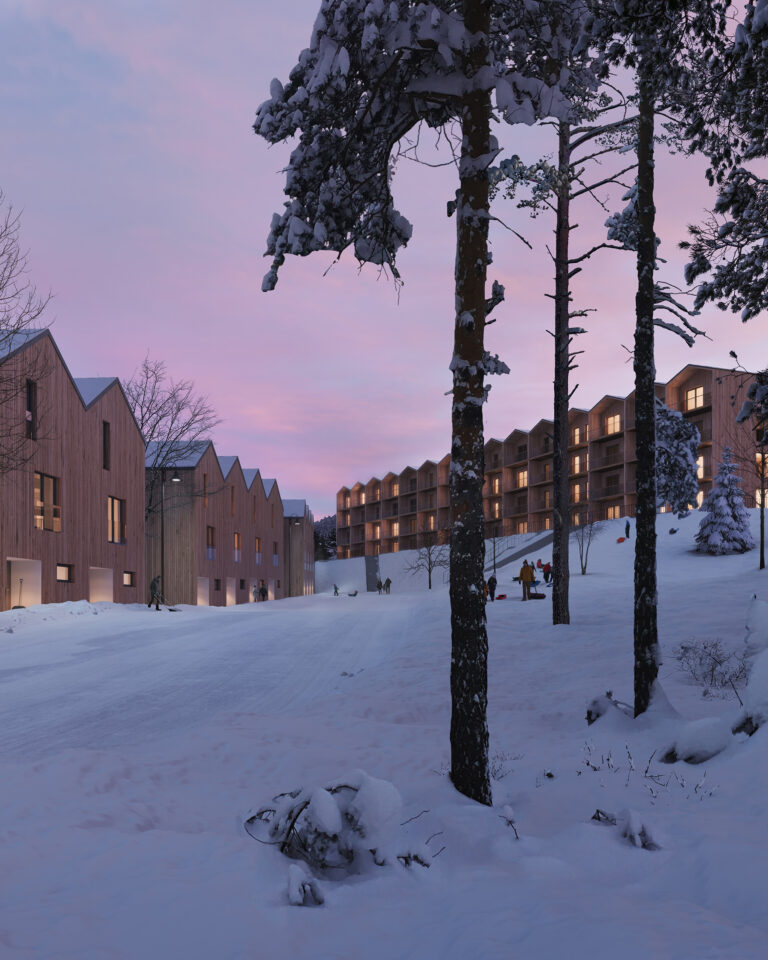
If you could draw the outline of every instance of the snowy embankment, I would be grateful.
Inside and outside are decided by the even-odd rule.
[[[768,870],[764,801],[768,787],[768,726],[751,737],[729,732],[741,709],[733,693],[707,697],[680,671],[672,651],[682,642],[720,640],[723,649],[741,651],[752,593],[768,600],[768,574],[757,571],[757,553],[713,558],[690,552],[697,519],[659,518],[660,629],[666,658],[661,677],[669,704],[634,722],[613,707],[591,727],[584,721],[588,703],[609,689],[617,700],[632,701],[632,542],[616,543],[624,524],[616,522],[593,544],[588,575],[572,577],[572,625],[552,627],[548,601],[520,603],[515,563],[501,570],[499,590],[509,597],[488,606],[490,669],[489,711],[495,807],[481,808],[456,794],[447,778],[450,632],[447,590],[425,591],[425,576],[402,573],[408,556],[382,557],[381,574],[393,579],[393,595],[331,596],[331,582],[363,589],[331,563],[317,577],[327,588],[313,597],[224,609],[183,608],[179,614],[83,603],[0,613],[0,790],[4,801],[0,839],[0,957],[4,960],[123,958],[127,960],[289,957],[293,960],[427,958],[637,960],[762,959],[768,932],[763,882]],[[243,821],[280,791],[324,786],[356,769],[393,784],[401,796],[404,839],[432,851],[432,866],[373,866],[341,881],[320,878],[325,904],[311,909],[288,905],[297,885],[295,863],[247,835]],[[671,748],[721,751],[702,764],[659,762]]]

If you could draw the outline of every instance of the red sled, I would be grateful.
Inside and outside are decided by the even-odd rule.
[[[625,542],[626,537],[619,537],[616,542],[619,543]]]
[[[508,596],[504,593],[496,595],[496,600],[506,599],[507,597]]]
[[[531,599],[545,599],[546,595],[547,594],[535,592],[531,592],[529,595],[530,600]]]

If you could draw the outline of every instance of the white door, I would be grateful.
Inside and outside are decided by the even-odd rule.
[[[42,603],[41,590],[41,561],[16,558],[7,558],[7,571],[9,590],[9,606],[29,606]]]
[[[210,605],[210,581],[208,577],[197,577],[197,605]]]
[[[227,606],[236,604],[236,578],[228,577],[226,580],[226,604]]]
[[[89,599],[91,603],[100,602],[113,602],[114,597],[113,582],[113,570],[110,568],[101,568],[91,567],[89,570]]]

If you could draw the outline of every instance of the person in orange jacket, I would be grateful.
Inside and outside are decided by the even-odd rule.
[[[519,575],[519,581],[522,583],[523,601],[530,599],[531,585],[535,578],[535,572],[533,566],[528,564],[527,560],[524,560]]]

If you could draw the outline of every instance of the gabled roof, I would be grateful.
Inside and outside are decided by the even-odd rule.
[[[181,442],[168,445],[160,441],[153,441],[147,444],[145,455],[145,467],[152,468],[156,462],[159,453],[163,453],[167,450],[168,456],[162,458],[166,461],[164,467],[174,469],[183,469],[196,467],[212,442],[208,440]]]
[[[8,334],[0,338],[0,361],[8,358],[11,354],[24,347],[39,337],[44,335],[50,331],[37,329],[29,329]]]
[[[114,384],[119,382],[117,378],[113,377],[92,377],[87,378],[75,378],[74,383],[86,408],[90,406],[108,389]]]
[[[284,517],[298,518],[302,518],[305,516],[307,508],[306,500],[302,499],[283,500],[283,511]]]
[[[259,472],[258,468],[245,468],[242,470],[247,490],[251,488],[257,476],[259,476]]]
[[[222,474],[225,479],[238,461],[238,456],[223,456],[217,455],[217,457]]]
[[[268,479],[262,478],[262,482],[264,487],[265,495],[268,499],[271,494],[273,488],[276,484],[276,478]]]

